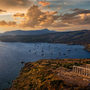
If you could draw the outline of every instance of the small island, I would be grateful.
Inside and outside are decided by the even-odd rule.
[[[11,88],[5,90],[90,90],[90,81],[89,83],[90,79],[90,76],[81,75],[77,73],[73,72],[73,66],[80,66],[85,68],[87,64],[90,64],[90,59],[48,59],[50,60],[46,59],[44,60],[40,60],[35,62],[31,62],[25,63],[25,64],[22,70],[21,70],[19,75],[17,79],[16,77],[16,81],[15,79]]]

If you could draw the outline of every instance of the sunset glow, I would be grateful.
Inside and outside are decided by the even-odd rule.
[[[59,31],[66,31],[77,30],[90,29],[90,4],[89,6],[90,1],[86,0],[46,0],[42,1],[38,0],[39,1],[33,0],[35,1],[31,0],[0,0],[0,32],[3,32],[8,31],[21,29],[22,30],[34,30],[47,28],[47,29]]]

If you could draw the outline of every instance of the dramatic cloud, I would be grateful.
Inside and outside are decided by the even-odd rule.
[[[28,7],[32,4],[31,0],[0,0],[0,8],[8,9],[12,10],[13,9],[19,9]]]
[[[0,25],[5,26],[3,25],[11,26],[15,25],[21,27],[22,28],[37,28],[35,27],[39,28],[37,27],[41,28],[39,27],[44,28],[59,28],[57,29],[62,28],[69,28],[67,29],[78,26],[79,27],[83,25],[83,26],[88,25],[90,25],[90,10],[81,9],[77,8],[73,9],[69,9],[70,11],[70,12],[68,11],[64,14],[59,14],[58,11],[45,11],[40,9],[37,5],[34,5],[32,6],[28,9],[26,13],[17,13],[12,16],[16,19],[14,20],[17,21],[16,17],[20,17],[19,18],[18,20],[22,21],[17,25],[16,22],[12,21],[8,22],[3,21],[5,20],[1,21],[0,20]],[[67,13],[68,12],[70,13]]]
[[[85,24],[83,25],[88,24],[90,24],[90,10],[81,9],[75,8],[77,9],[69,9],[74,12],[72,13],[67,13],[63,15],[61,15],[61,19],[64,23],[73,24],[80,25]]]
[[[24,20],[22,20],[20,26],[27,27],[33,27],[34,28],[36,26],[49,27],[53,26],[55,21],[59,20],[60,16],[61,15],[56,15],[59,13],[57,11],[49,12],[45,12],[40,10],[37,5],[34,5],[28,9],[27,13],[26,13],[24,18],[26,19]],[[16,15],[19,17],[21,16]]]
[[[41,1],[43,2],[37,2],[43,6],[49,5],[51,3],[49,2],[45,2]]]
[[[39,15],[41,15],[45,14],[37,7],[39,6],[33,5],[33,6],[29,8],[27,12],[25,18],[27,19],[22,21],[22,26],[27,27],[34,27],[35,25],[39,25],[39,23],[37,19],[41,16]]]
[[[46,11],[41,11],[37,5],[32,5],[34,6],[31,6],[28,10],[26,14],[24,13],[17,13],[12,16],[15,17],[25,18],[24,20],[20,20],[21,22],[19,26],[24,27],[29,27],[34,28],[38,26],[41,27],[67,27],[72,25],[76,25],[89,24],[90,22],[90,10],[87,10],[75,8],[76,9],[71,9],[69,10],[74,12],[70,13],[67,13],[59,15],[58,12],[59,11],[54,11],[50,12],[48,11],[44,12]]]
[[[26,16],[25,15],[24,13],[17,13],[12,16],[14,17],[18,17],[22,18]]]
[[[1,21],[0,22],[0,26],[6,26],[4,25],[9,26],[15,26],[16,24],[16,22],[12,21],[7,22],[3,20]]]
[[[8,11],[4,10],[0,9],[0,14],[7,12]]]

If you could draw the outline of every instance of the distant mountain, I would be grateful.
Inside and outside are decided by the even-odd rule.
[[[49,33],[55,33],[55,31],[51,31],[47,29],[43,29],[41,30],[37,30],[33,31],[35,30],[27,31],[20,30],[10,31],[5,32],[1,35],[14,35],[12,36],[19,35],[37,35]]]
[[[35,32],[34,35],[29,35],[31,34],[27,35],[16,35],[17,36],[6,35],[0,36],[0,41],[5,42],[43,42],[56,43],[60,43],[75,44],[90,44],[90,30],[85,30],[77,31],[63,32],[57,32],[53,33],[55,32],[51,33],[52,31],[44,30],[42,30],[42,32],[47,34],[45,34],[37,33],[40,35],[35,35]],[[38,31],[36,32],[41,32],[39,31]],[[51,32],[49,33],[46,32]],[[12,34],[14,35],[16,34]]]

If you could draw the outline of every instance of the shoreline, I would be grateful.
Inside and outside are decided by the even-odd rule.
[[[90,52],[90,44],[88,44],[84,46],[86,47],[84,49]]]

